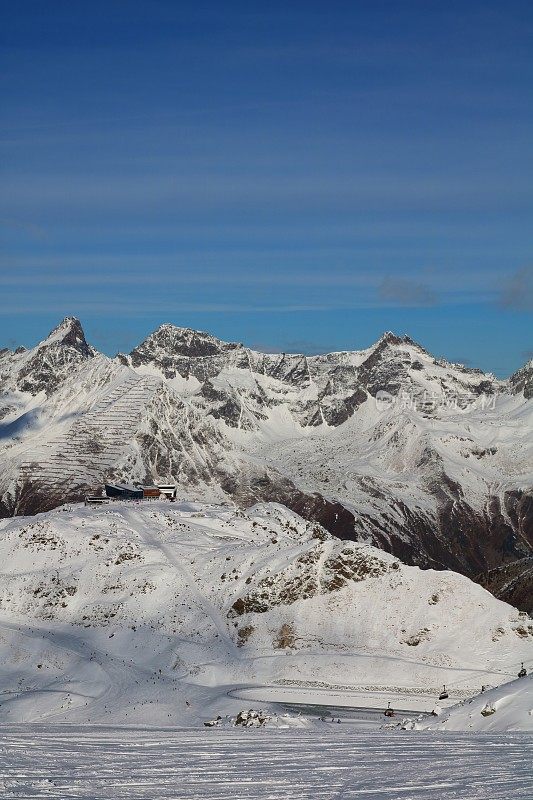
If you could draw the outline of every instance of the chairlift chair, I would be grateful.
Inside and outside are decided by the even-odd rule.
[[[393,717],[395,712],[394,711],[391,707],[389,701],[387,709],[385,709],[384,714],[387,717]]]
[[[439,695],[439,700],[449,699],[449,695],[446,689],[445,685],[444,684],[443,689]]]
[[[522,661],[520,670],[518,673],[518,677],[521,678],[526,676],[527,675],[527,671],[525,667],[524,668],[524,664]]]

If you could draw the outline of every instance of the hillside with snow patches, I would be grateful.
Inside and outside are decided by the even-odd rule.
[[[100,490],[104,481],[176,482],[182,500],[235,503],[244,510],[258,502],[279,502],[343,539],[370,543],[411,564],[440,569],[451,568],[482,582],[528,611],[528,570],[515,570],[512,593],[504,580],[488,578],[492,570],[529,559],[533,552],[533,454],[531,385],[533,361],[505,382],[479,371],[437,359],[409,338],[388,333],[368,349],[315,356],[260,353],[197,331],[164,324],[129,354],[108,359],[87,343],[79,320],[67,317],[44,341],[32,349],[0,350],[0,515],[30,514],[83,498],[84,494]]]
[[[431,711],[443,683],[447,685],[451,704],[477,693],[482,684],[496,686],[512,679],[521,661],[533,666],[533,626],[528,615],[502,602],[465,577],[449,571],[423,570],[400,563],[395,557],[369,545],[338,540],[316,523],[309,523],[278,504],[262,504],[242,512],[235,505],[155,502],[115,502],[103,507],[65,506],[39,515],[0,520],[0,721],[198,725],[216,715],[234,714],[254,701],[268,708],[277,691],[286,698],[306,691],[324,701],[384,708],[388,699],[402,707]]]

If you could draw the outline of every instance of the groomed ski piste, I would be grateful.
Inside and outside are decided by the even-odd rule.
[[[409,732],[357,731],[342,725],[309,730],[205,729],[174,730],[130,728],[26,725],[3,727],[0,732],[1,796],[7,798],[62,800],[116,800],[315,800],[507,800],[532,798],[531,762],[533,754],[533,737],[515,733],[499,734],[460,733],[432,734]]]
[[[457,573],[409,568],[390,555],[367,545],[340,541],[278,504],[261,504],[245,512],[231,505],[157,502],[115,502],[96,508],[73,505],[35,516],[0,521],[0,738],[1,797],[96,798],[361,798],[532,798],[533,785],[529,766],[533,741],[533,680],[515,676],[523,661],[529,673],[533,665],[533,629],[530,618]],[[264,724],[259,724],[249,709],[260,710]],[[388,703],[396,711],[393,718],[383,716]],[[437,700],[444,684],[450,698]]]

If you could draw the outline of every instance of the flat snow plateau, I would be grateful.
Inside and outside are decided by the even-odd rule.
[[[356,731],[347,725],[324,725],[322,729],[295,731],[269,730],[151,730],[97,727],[10,725],[2,727],[0,738],[0,790],[2,798],[31,798],[102,800],[270,800],[436,800],[530,800],[533,796],[533,737],[526,734],[434,734],[401,731],[389,732]]]

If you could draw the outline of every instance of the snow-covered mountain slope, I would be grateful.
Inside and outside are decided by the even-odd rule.
[[[157,472],[186,486],[193,484],[198,494],[219,497],[223,494],[215,484],[210,492],[206,487],[213,464],[221,462],[228,447],[214,426],[186,402],[160,377],[138,374],[117,361],[101,355],[85,344],[78,359],[70,343],[81,329],[77,320],[67,319],[33,350],[3,355],[0,364],[0,452],[2,456],[0,514],[29,513],[57,506],[67,498],[81,498],[86,493],[100,488],[104,480],[134,480],[138,482],[153,482]],[[22,376],[27,364],[39,364],[39,374],[45,374],[43,364],[49,365],[52,352],[56,361],[64,364],[50,384],[39,383],[32,392]]]
[[[290,354],[265,354],[189,329],[164,324],[133,351],[110,360],[87,345],[79,321],[69,317],[36,348],[22,352],[0,351],[0,515],[36,512],[99,489],[106,479],[143,482],[176,481],[182,498],[213,501],[232,499],[245,508],[259,501],[281,502],[308,519],[318,521],[340,538],[374,543],[411,564],[454,569],[472,576],[533,554],[533,407],[529,390],[530,364],[506,382],[460,365],[436,359],[411,339],[388,333],[369,349],[310,357]]]
[[[277,504],[259,505],[244,513],[236,507],[159,502],[113,503],[99,508],[64,507],[32,517],[0,521],[0,721],[111,722],[153,724],[198,724],[215,714],[236,713],[244,701],[229,698],[228,691],[247,686],[288,686],[330,687],[359,696],[359,705],[386,705],[386,699],[401,697],[405,707],[431,708],[442,683],[449,687],[451,703],[475,693],[482,684],[498,684],[515,674],[520,661],[533,664],[533,627],[529,618],[459,574],[404,566],[391,555],[367,545],[340,541]]]
[[[511,731],[533,731],[533,673],[482,693],[447,710],[435,721],[428,725],[418,723],[416,728],[427,728],[436,730],[498,732]]]

